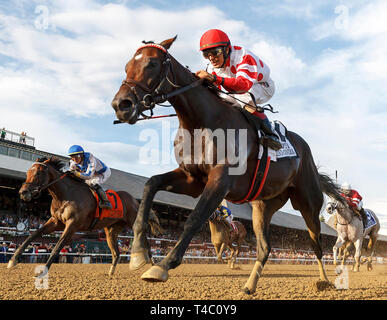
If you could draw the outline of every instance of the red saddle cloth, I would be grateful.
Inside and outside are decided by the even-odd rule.
[[[235,223],[234,222],[234,221],[230,223],[233,230],[233,232],[238,233],[239,230],[238,229]]]
[[[99,206],[99,199],[97,194],[93,190],[93,193],[97,201],[97,207],[95,215],[95,217],[100,219],[101,220],[104,218],[122,218],[123,216],[123,206],[122,201],[118,194],[113,190],[108,189],[106,192],[107,197],[112,206],[112,209],[109,209],[105,208],[101,209]]]

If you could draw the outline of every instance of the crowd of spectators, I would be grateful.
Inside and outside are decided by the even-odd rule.
[[[11,136],[10,138],[9,135],[13,136],[11,135],[15,134],[11,132],[6,130],[4,126],[1,130],[0,137],[1,140],[11,140]],[[23,131],[23,132],[20,133],[19,137],[18,142],[22,144],[26,144],[26,141],[27,133]]]
[[[272,225],[271,236],[272,249],[269,256],[269,263],[301,263],[310,264],[315,262],[315,253],[309,248],[310,240],[306,231],[277,227]],[[72,245],[63,248],[57,262],[62,263],[81,263],[86,256],[90,257],[90,262],[107,263],[111,262],[110,250],[102,236],[101,239],[92,241],[85,239],[74,240]],[[211,241],[209,228],[204,226],[201,231],[194,236],[185,254],[184,263],[216,263],[216,253]],[[165,256],[174,246],[183,228],[170,228],[161,236],[148,235],[151,247],[152,254],[156,260]],[[46,238],[43,242],[30,245],[26,250],[27,255],[23,257],[24,261],[36,263],[45,262],[55,245],[56,239]],[[0,214],[0,227],[14,227],[21,221],[29,230],[39,228],[47,220],[34,215],[24,214],[23,216]],[[128,227],[121,235],[119,239],[119,247],[122,257],[120,262],[128,262],[134,232]],[[11,255],[22,242],[22,237],[17,243],[4,243],[0,248],[0,262],[7,262]],[[256,258],[256,249],[243,244],[239,255],[240,263],[249,263]],[[327,262],[332,260],[332,246],[326,245],[324,249],[324,258]],[[230,254],[227,249],[223,254],[224,258]],[[334,242],[334,238],[328,240]]]
[[[11,213],[16,213],[18,210],[18,204],[17,197],[18,197],[17,193],[9,191],[2,191],[0,194],[0,211]]]
[[[9,228],[16,227],[19,223],[23,223],[26,229],[37,229],[41,227],[44,223],[47,220],[41,218],[37,216],[27,215],[26,214],[20,217],[15,215],[0,214],[0,227],[11,227]]]

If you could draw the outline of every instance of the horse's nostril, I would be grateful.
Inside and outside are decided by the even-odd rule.
[[[118,105],[118,109],[121,111],[125,111],[129,110],[132,106],[132,102],[130,100],[124,99],[126,100],[121,100]]]

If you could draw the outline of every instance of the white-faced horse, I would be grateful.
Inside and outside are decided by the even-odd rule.
[[[334,201],[327,204],[326,211],[330,214],[337,213],[337,228],[338,238],[333,248],[334,262],[335,267],[337,263],[337,254],[339,249],[345,244],[349,242],[353,243],[355,247],[355,265],[353,271],[359,271],[362,245],[363,241],[367,235],[369,236],[368,249],[369,252],[367,268],[368,271],[372,270],[372,259],[374,252],[380,226],[380,222],[374,212],[368,209],[364,209],[366,213],[374,223],[368,227],[364,228],[363,223],[359,215],[358,215],[348,206],[338,202],[339,201]],[[345,260],[345,255],[343,258],[343,265]]]

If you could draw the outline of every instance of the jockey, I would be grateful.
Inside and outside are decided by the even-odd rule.
[[[98,195],[101,200],[99,203],[100,208],[107,208],[111,209],[112,207],[103,189],[100,185],[104,183],[109,178],[111,174],[111,170],[101,161],[90,153],[84,151],[82,147],[78,145],[72,145],[68,151],[68,155],[71,157],[70,162],[70,169],[76,177],[83,179],[86,183],[96,191]]]
[[[341,196],[345,198],[349,207],[357,214],[358,214],[362,221],[364,226],[366,225],[367,218],[363,208],[362,196],[355,190],[352,189],[350,184],[346,182],[341,185]]]
[[[239,105],[255,115],[260,121],[261,128],[265,135],[263,142],[265,145],[275,150],[281,149],[282,145],[273,131],[270,122],[265,114],[257,112],[251,94],[254,96],[256,103],[261,104],[266,102],[273,96],[275,89],[274,81],[270,77],[270,69],[265,63],[251,52],[239,46],[232,46],[226,33],[217,29],[211,29],[204,33],[200,40],[200,49],[203,53],[204,58],[209,59],[210,63],[207,67],[207,71],[203,70],[196,71],[196,75],[200,78],[213,82],[219,88],[223,87],[227,91],[233,93],[231,96],[236,96],[237,100],[230,98],[226,95],[221,95],[226,99],[236,101]],[[243,102],[237,101],[242,100]]]
[[[236,229],[233,222],[233,216],[230,209],[222,205],[219,205],[215,212],[219,216],[224,220],[228,222],[232,231],[236,231]]]

